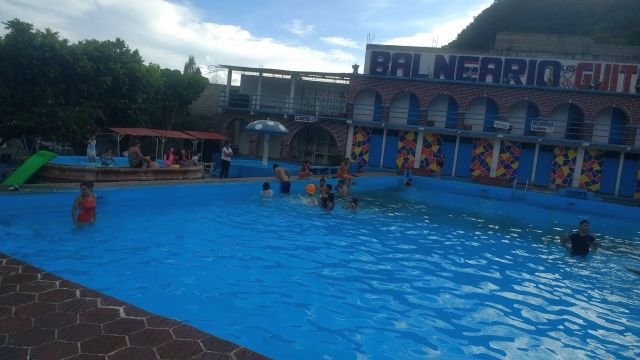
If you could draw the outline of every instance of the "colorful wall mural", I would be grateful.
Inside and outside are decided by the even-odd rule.
[[[471,176],[489,176],[492,162],[493,150],[493,141],[490,139],[476,139],[472,152],[472,155],[470,168],[471,172]]]
[[[573,180],[573,170],[575,167],[577,152],[575,148],[564,147],[562,146],[558,146],[554,148],[554,156],[549,177],[549,185],[556,187],[570,187]]]
[[[433,172],[440,173],[444,164],[445,158],[444,152],[442,148],[443,142],[442,138],[438,134],[425,133],[424,136],[420,160],[420,168],[430,169]]]
[[[521,148],[519,144],[511,141],[502,141],[496,171],[496,177],[501,178],[507,178],[511,181],[516,181],[518,169],[520,162]]]
[[[591,191],[599,191],[601,182],[602,175],[603,163],[606,152],[595,149],[586,149],[585,151],[579,186],[587,189]]]
[[[360,166],[364,166],[368,165],[369,161],[369,156],[370,146],[369,139],[372,134],[372,128],[355,127],[354,130],[352,142],[351,160],[355,162]]]
[[[416,146],[417,132],[409,131],[400,131],[398,138],[398,150],[396,158],[396,164],[398,169],[402,169],[413,168],[416,150]]]

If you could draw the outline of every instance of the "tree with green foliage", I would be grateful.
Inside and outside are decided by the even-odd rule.
[[[169,129],[180,129],[182,124],[189,118],[189,106],[207,86],[208,80],[201,75],[193,56],[189,56],[184,75],[177,70],[163,69],[154,64],[145,65],[141,56],[137,50],[131,50],[123,40],[84,40],[72,45],[57,33],[50,30],[35,30],[31,24],[14,19],[4,23],[7,33],[0,38],[0,139],[5,142],[10,138],[20,137],[35,138],[74,145],[75,149],[81,149],[86,135],[112,126],[129,127],[154,126]]]

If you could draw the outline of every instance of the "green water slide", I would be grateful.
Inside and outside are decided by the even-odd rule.
[[[19,167],[8,176],[1,184],[7,186],[21,185],[25,182],[46,163],[57,156],[57,154],[47,151],[38,151],[28,159]]]

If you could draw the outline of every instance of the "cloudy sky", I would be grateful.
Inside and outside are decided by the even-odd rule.
[[[305,1],[277,0],[268,1],[200,0],[0,0],[0,22],[15,18],[31,23],[38,29],[50,28],[73,42],[92,38],[101,40],[121,38],[131,47],[139,50],[145,61],[181,70],[190,53],[204,70],[219,64],[309,71],[350,72],[352,63],[364,64],[365,43],[420,46],[443,46],[449,42],[483,10],[494,0],[414,0],[410,1],[372,0],[367,1],[345,0]],[[217,76],[213,70],[209,75],[214,82]],[[6,31],[3,26],[0,35]]]

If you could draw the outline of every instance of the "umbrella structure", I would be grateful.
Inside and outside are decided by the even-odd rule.
[[[249,131],[254,133],[263,134],[263,149],[262,164],[265,165],[267,164],[269,149],[270,135],[281,135],[283,136],[289,133],[288,129],[282,124],[276,121],[268,120],[257,120],[250,123],[244,128]]]

